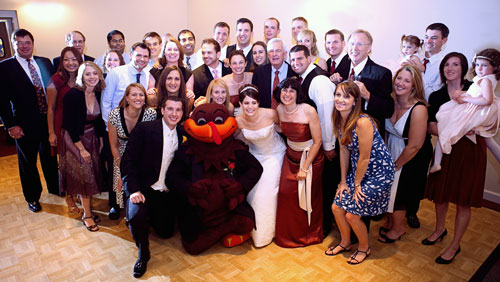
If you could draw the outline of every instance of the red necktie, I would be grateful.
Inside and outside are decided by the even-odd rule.
[[[428,58],[424,58],[423,61],[424,71],[424,73],[426,69],[426,65],[429,63],[429,59]]]
[[[43,86],[39,75],[35,67],[31,62],[31,59],[27,59],[28,66],[30,73],[30,75],[32,79],[33,85],[35,88],[38,106],[39,106],[39,110],[41,114],[46,114],[47,112],[47,103],[43,89]]]
[[[279,72],[277,69],[275,72],[275,76],[273,82],[273,86],[272,90],[273,90],[271,94],[271,107],[272,109],[276,109],[279,104],[274,98],[273,95],[274,91],[278,86],[280,82],[279,79]]]
[[[353,67],[349,75],[348,80],[353,81],[355,80],[355,76],[354,69]]]
[[[330,73],[331,75],[334,74],[336,67],[336,63],[333,59],[332,62],[330,69]]]
[[[298,78],[300,84],[302,84],[303,78],[301,77]]]

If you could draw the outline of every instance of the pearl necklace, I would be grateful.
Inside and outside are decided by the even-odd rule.
[[[291,115],[295,113],[298,109],[299,108],[299,104],[297,104],[295,109],[289,112],[289,110],[288,112],[285,106],[284,109],[284,110],[286,114]]]

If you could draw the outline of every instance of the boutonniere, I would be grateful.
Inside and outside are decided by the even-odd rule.
[[[232,177],[234,175],[235,163],[234,161],[228,161],[226,168],[223,169],[224,171],[229,173]]]

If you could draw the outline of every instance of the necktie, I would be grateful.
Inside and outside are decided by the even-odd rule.
[[[423,61],[424,71],[424,73],[426,69],[426,65],[429,63],[429,59],[428,58],[424,58]]]
[[[136,76],[136,83],[140,83],[140,79],[141,73],[137,73]]]
[[[348,80],[353,81],[355,80],[355,75],[354,68],[353,68],[350,73],[348,79]]]
[[[331,75],[334,74],[336,66],[336,63],[333,59],[332,62],[330,69],[330,73]]]
[[[37,72],[35,66],[31,63],[31,59],[27,59],[28,66],[34,87],[35,87],[36,95],[40,113],[42,114],[46,114],[47,112],[47,103],[43,89],[43,86],[40,77]]]
[[[302,84],[303,78],[301,77],[298,78],[300,84]]]
[[[190,62],[190,58],[188,55],[186,58],[186,63],[189,70],[192,70]]]
[[[214,79],[218,79],[219,78],[217,69],[215,69],[212,71],[214,76],[213,75]]]
[[[279,79],[279,72],[277,69],[275,72],[275,76],[273,82],[273,86],[272,90],[273,90],[271,94],[271,107],[272,109],[276,109],[279,104],[274,98],[273,95],[274,91],[278,86],[280,82]]]

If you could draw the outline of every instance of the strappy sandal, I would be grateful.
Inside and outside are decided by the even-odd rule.
[[[90,219],[94,220],[94,218],[93,216],[88,216],[90,217],[82,217],[82,221],[84,226],[86,227],[88,231],[93,232],[95,232],[99,230],[99,226],[95,223],[95,220],[94,223],[94,224],[90,226],[87,225],[85,221],[86,219]]]
[[[349,264],[354,265],[355,265],[359,264],[365,261],[366,257],[367,259],[370,254],[371,254],[370,247],[365,251],[362,251],[358,249],[352,254],[350,258],[352,260],[346,262]],[[356,258],[359,253],[361,253],[365,254],[365,257],[360,261],[356,259]]]
[[[65,200],[66,200],[66,202],[69,212],[73,214],[80,214],[81,211],[80,210],[76,204],[72,196],[70,197],[67,196]]]
[[[337,246],[330,247],[325,251],[325,255],[330,256],[334,256],[338,254],[343,252],[350,251],[351,244],[350,246],[345,247],[339,244],[335,245]],[[342,248],[341,249],[341,250],[335,253],[332,252],[338,247]]]

